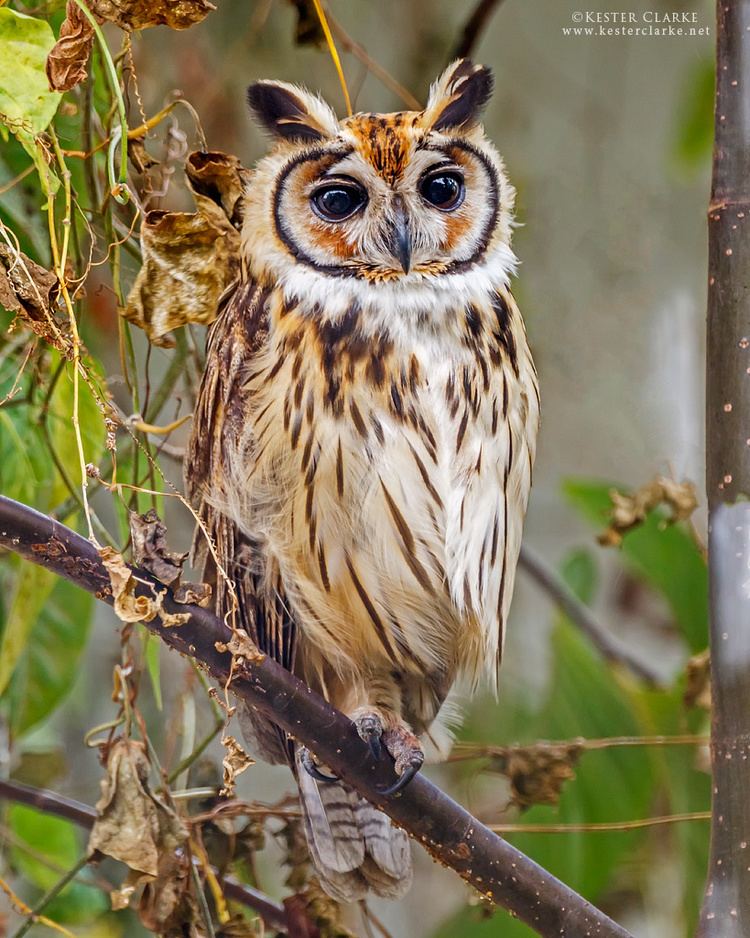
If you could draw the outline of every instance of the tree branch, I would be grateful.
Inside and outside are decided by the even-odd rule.
[[[750,556],[750,396],[750,245],[747,228],[750,216],[750,0],[718,0],[717,11],[715,138],[711,199],[708,216],[709,258],[706,424],[709,519],[709,554],[713,788],[711,846],[707,886],[698,933],[701,938],[739,938],[750,933],[750,787],[748,773],[750,742],[750,594],[747,587]]]
[[[486,27],[491,16],[502,0],[480,0],[465,23],[458,40],[450,56],[450,61],[471,56],[481,37],[481,34]]]
[[[226,624],[201,607],[174,603],[170,592],[139,569],[143,595],[164,593],[163,606],[167,613],[190,613],[190,620],[178,627],[165,628],[158,618],[144,624],[170,646],[200,662],[215,680],[225,684],[232,672],[232,692],[264,716],[304,742],[331,770],[382,810],[420,842],[435,859],[454,870],[488,900],[502,906],[543,936],[578,936],[590,933],[602,938],[628,938],[628,932],[583,898],[489,829],[420,774],[399,797],[384,799],[381,791],[395,781],[392,763],[375,760],[349,720],[276,662],[262,655],[233,664],[231,654],[217,649],[231,641],[232,633]],[[0,544],[68,579],[105,601],[112,602],[110,581],[93,544],[71,530],[28,507],[0,495]]]
[[[588,638],[607,661],[624,664],[635,676],[654,686],[662,683],[661,677],[655,669],[631,653],[629,649],[600,623],[587,605],[580,601],[554,569],[549,566],[540,556],[527,545],[523,543],[519,558],[519,565]]]
[[[32,787],[15,781],[0,779],[0,798],[29,806],[46,813],[66,819],[87,830],[92,828],[97,816],[95,809],[83,803],[49,791]],[[230,877],[221,877],[221,882],[224,893],[228,898],[238,902],[259,913],[268,927],[286,934],[288,929],[286,911],[282,905],[275,902],[261,892]]]

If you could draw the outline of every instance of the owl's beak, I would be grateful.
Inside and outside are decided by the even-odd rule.
[[[405,274],[409,272],[411,261],[411,240],[408,217],[402,197],[397,194],[394,198],[394,218],[391,245],[392,253],[399,261]]]

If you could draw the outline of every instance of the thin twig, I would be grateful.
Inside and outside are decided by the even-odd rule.
[[[390,90],[412,110],[421,110],[422,106],[419,100],[406,88],[401,84],[382,66],[369,55],[364,47],[350,36],[344,28],[333,16],[329,10],[328,17],[331,30],[339,41],[343,49],[352,54],[386,87]]]
[[[624,664],[633,674],[651,685],[658,685],[664,682],[662,676],[647,663],[631,653],[629,649],[609,632],[597,619],[589,607],[579,600],[559,575],[533,550],[527,544],[523,544],[519,558],[519,565],[590,640],[607,661]]]
[[[84,854],[76,864],[69,870],[48,890],[34,907],[28,912],[25,920],[11,938],[22,938],[39,921],[44,909],[58,896],[69,883],[73,881],[89,861],[89,854]]]

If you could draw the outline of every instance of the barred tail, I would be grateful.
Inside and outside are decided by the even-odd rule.
[[[408,836],[404,831],[394,827],[388,817],[344,784],[317,782],[302,767],[298,751],[296,755],[298,781],[308,846],[322,886],[337,901],[347,902],[363,898],[370,892],[391,899],[401,898],[409,889],[412,881],[412,863]]]

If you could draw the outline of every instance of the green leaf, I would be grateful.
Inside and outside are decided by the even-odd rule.
[[[47,891],[59,881],[64,873],[74,867],[86,849],[79,831],[68,821],[16,804],[8,810],[8,826],[16,838],[29,846],[32,855],[15,845],[10,852],[12,864],[17,871],[42,893]],[[45,908],[45,914],[54,920],[70,922],[86,921],[104,913],[108,906],[107,898],[97,889],[79,882],[73,882],[66,887],[57,898]],[[42,856],[50,863],[43,863],[38,855]]]
[[[713,145],[714,120],[713,116],[715,97],[715,66],[712,58],[706,57],[691,63],[690,72],[680,92],[680,99],[676,105],[677,121],[674,144],[674,152],[677,162],[688,169],[698,166],[710,157]]]
[[[705,561],[698,547],[684,525],[676,524],[665,525],[663,512],[655,511],[650,513],[645,522],[625,535],[621,549],[623,558],[632,571],[664,596],[692,652],[703,650],[708,643],[708,575]],[[579,510],[585,518],[602,528],[606,525],[611,503],[609,493],[612,488],[625,492],[625,487],[594,480],[570,479],[563,484],[563,491],[569,503]]]
[[[79,674],[79,665],[91,628],[94,605],[93,597],[65,580],[57,579],[41,612],[35,620],[25,647],[19,659],[8,689],[10,727],[15,736],[21,736],[49,715],[71,690]]]
[[[46,57],[55,43],[55,38],[51,28],[46,21],[22,14],[7,7],[0,7],[0,119],[15,132],[21,130],[33,136],[45,130],[54,115],[61,98],[60,93],[49,90],[45,69]]]
[[[29,639],[31,631],[41,612],[54,585],[55,575],[46,569],[30,563],[18,563],[13,565],[16,571],[15,580],[15,587],[7,616],[3,622],[2,635],[0,642],[0,696],[4,692]]]

